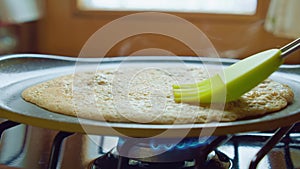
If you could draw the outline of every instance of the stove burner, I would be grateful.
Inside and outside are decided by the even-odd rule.
[[[221,143],[228,139],[227,135],[217,137],[188,138],[181,139],[171,138],[150,139],[150,138],[143,139],[139,138],[120,138],[117,147],[111,151],[94,160],[90,168],[91,169],[164,169],[168,168],[177,169],[227,169],[231,168],[231,160],[223,153],[214,149]]]
[[[145,162],[131,159],[117,155],[112,152],[109,152],[98,158],[94,160],[88,168],[89,169],[166,169],[170,168],[175,169],[200,169],[198,168],[205,169],[231,169],[232,167],[232,161],[225,154],[221,152],[216,150],[217,151],[212,152],[209,156],[205,163],[200,166],[197,165],[195,160],[178,162],[163,163],[149,162]]]

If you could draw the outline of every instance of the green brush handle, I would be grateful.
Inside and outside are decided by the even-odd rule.
[[[230,101],[238,99],[240,96],[249,91],[271,75],[272,73],[276,71],[283,62],[285,57],[289,56],[289,54],[299,49],[300,47],[300,37],[280,49],[271,49],[254,55],[250,57],[240,61],[228,68],[224,70],[224,78],[227,90],[226,101]]]
[[[208,79],[198,83],[190,85],[174,86],[173,87],[175,91],[174,96],[176,102],[198,102],[202,103],[221,102],[226,102],[236,100],[240,98],[243,94],[249,91],[266,79],[274,72],[277,70],[284,61],[284,58],[293,52],[300,48],[300,38],[299,38],[280,49],[272,49],[261,52],[246,58],[235,63],[224,69],[224,71],[219,73]]]
[[[242,60],[230,66],[224,70],[224,75],[223,79],[226,85],[227,92],[226,97],[226,101],[230,101],[238,99],[240,96],[249,91],[271,75],[271,74],[277,70],[284,60],[281,56],[281,50],[277,49],[273,49],[264,51]]]

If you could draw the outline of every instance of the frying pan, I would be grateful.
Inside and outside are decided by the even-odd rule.
[[[87,67],[99,66],[100,61],[103,68],[118,67],[124,61],[133,64],[148,66],[159,64],[174,66],[180,62],[186,65],[198,65],[205,64],[229,66],[237,60],[220,58],[164,56],[162,57],[154,56],[143,56],[126,57],[104,58],[73,58],[61,56],[29,54],[19,54],[17,55],[8,55],[0,58],[0,80],[1,78],[0,89],[1,93],[0,98],[0,118],[8,119],[12,121],[34,126],[68,132],[73,132],[100,135],[117,136],[144,137],[180,137],[184,134],[185,137],[197,137],[200,135],[225,135],[244,132],[272,130],[278,128],[291,125],[300,120],[300,65],[282,65],[279,70],[272,74],[270,78],[276,81],[288,84],[293,90],[295,94],[294,103],[280,111],[259,117],[231,122],[220,122],[197,124],[148,124],[108,122],[85,119],[54,113],[27,102],[22,99],[21,94],[24,89],[35,84],[63,75],[73,73],[78,66]]]

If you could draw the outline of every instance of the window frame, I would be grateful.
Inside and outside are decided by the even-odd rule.
[[[221,14],[215,13],[217,14],[209,13],[202,13],[174,12],[168,12],[170,11],[164,12],[164,11],[161,13],[166,13],[174,15],[185,19],[194,21],[207,20],[211,20],[216,21],[214,20],[233,21],[242,21],[251,22],[265,17],[266,15],[267,8],[270,2],[270,0],[257,0],[257,6],[256,13],[252,15],[234,14]],[[73,15],[77,17],[88,17],[106,19],[117,18],[136,13],[147,12],[149,11],[117,11],[109,10],[111,11],[97,10],[83,10],[79,9],[78,4],[80,0],[73,0],[71,6]]]

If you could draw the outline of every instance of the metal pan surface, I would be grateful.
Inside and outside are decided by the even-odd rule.
[[[293,90],[295,94],[295,102],[281,111],[273,113],[260,117],[230,122],[225,122],[198,124],[176,124],[172,125],[150,124],[124,123],[114,123],[97,121],[68,116],[51,112],[34,105],[23,100],[20,93],[26,88],[37,83],[41,82],[63,75],[72,73],[79,67],[85,68],[98,67],[107,68],[119,66],[125,62],[134,65],[150,66],[159,65],[164,65],[175,66],[178,64],[195,65],[206,64],[228,66],[237,60],[228,59],[197,57],[184,57],[166,56],[162,57],[154,56],[104,58],[99,59],[83,58],[73,58],[60,56],[28,54],[20,54],[18,55],[8,55],[0,58],[0,80],[1,78],[0,89],[1,93],[0,98],[0,118],[8,119],[12,121],[39,127],[69,132],[76,132],[89,134],[102,135],[141,137],[195,137],[207,135],[225,135],[243,132],[254,131],[263,131],[270,130],[290,125],[300,120],[300,65],[284,65],[276,72],[272,74],[271,79],[280,82],[288,84]]]

